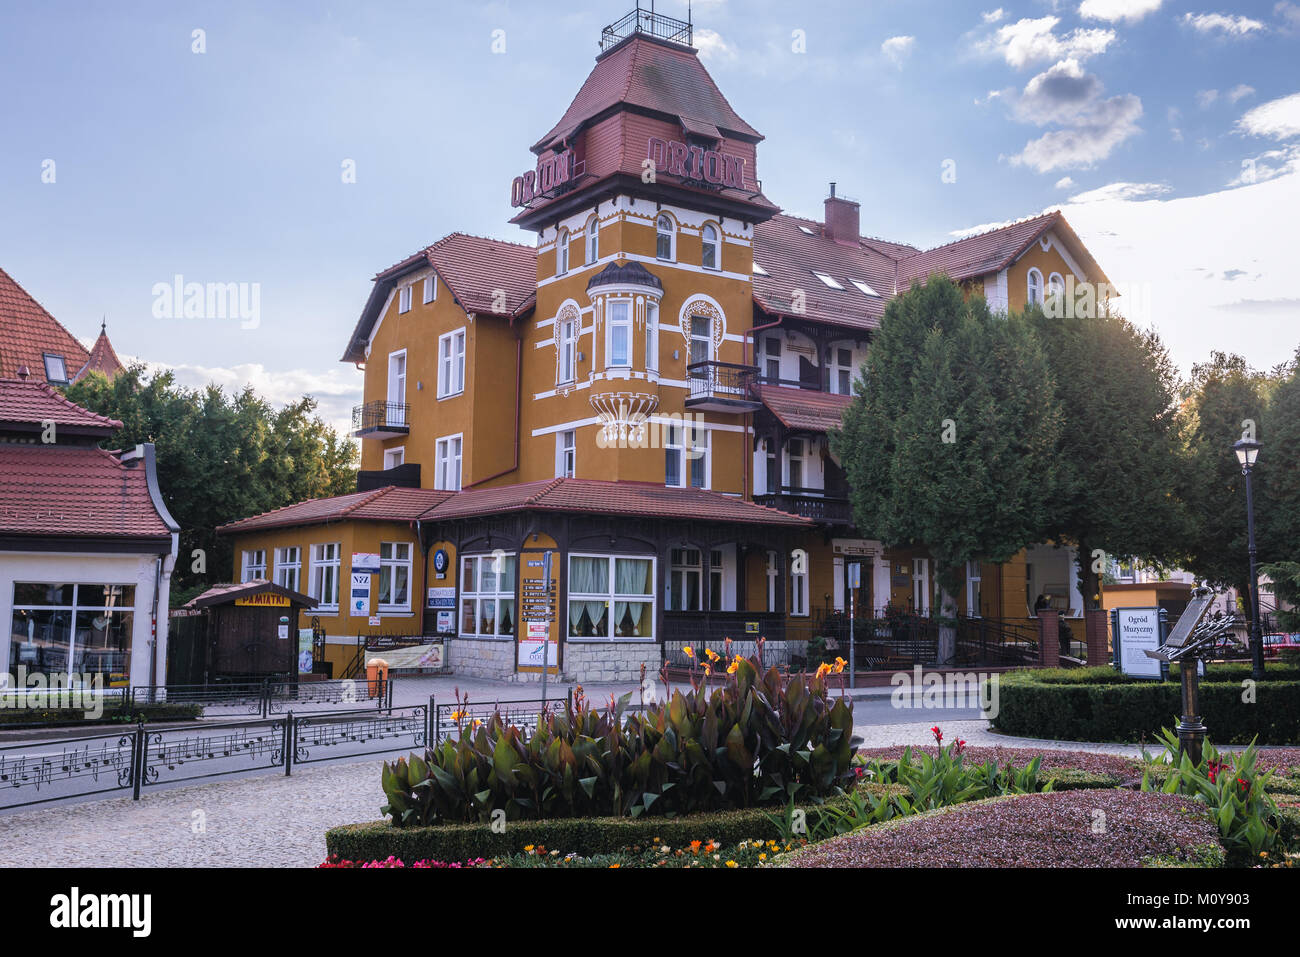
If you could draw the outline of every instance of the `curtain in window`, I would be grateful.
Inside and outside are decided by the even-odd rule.
[[[650,576],[652,563],[645,559],[617,559],[615,569],[615,593],[622,595],[651,595],[651,587]]]
[[[579,594],[607,594],[609,589],[608,572],[608,558],[580,557],[571,557],[570,562],[570,571],[569,592]]]

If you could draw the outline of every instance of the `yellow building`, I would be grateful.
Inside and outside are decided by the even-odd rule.
[[[560,120],[532,146],[536,165],[511,183],[516,224],[537,234],[535,247],[454,233],[379,273],[342,359],[365,369],[364,402],[353,413],[363,469],[357,495],[306,503],[231,524],[240,577],[269,577],[317,597],[336,676],[355,659],[358,637],[381,634],[445,641],[448,668],[477,676],[538,676],[543,659],[577,680],[624,679],[681,659],[681,646],[769,638],[769,656],[798,665],[812,637],[835,634],[850,607],[861,617],[938,611],[934,569],[924,550],[887,550],[852,523],[844,473],[826,446],[889,298],[941,271],[1002,310],[1107,279],[1059,212],[927,250],[862,236],[859,205],[830,189],[821,223],[784,215],[764,194],[756,165],[761,134],[736,114],[690,46],[688,25],[655,16],[659,30],[606,36],[595,67]],[[1002,566],[972,563],[958,605],[964,619],[995,621],[994,640],[1033,634],[1032,607],[1040,594],[1067,616],[1082,614],[1069,548],[1046,545]],[[850,589],[853,564],[861,565],[861,585]]]

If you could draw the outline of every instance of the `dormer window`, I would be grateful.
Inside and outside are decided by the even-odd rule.
[[[824,273],[813,271],[813,274],[825,285],[829,288],[843,291],[844,287],[839,282],[829,275]]]
[[[46,380],[51,384],[58,385],[67,385],[69,380],[67,375],[65,359],[62,355],[45,354],[43,356]]]
[[[707,269],[715,270],[720,268],[720,252],[719,233],[716,227],[707,223],[702,229],[702,266]]]
[[[589,222],[587,229],[587,234],[586,243],[587,249],[586,260],[587,264],[595,264],[599,258],[599,219],[594,215]]]
[[[400,287],[399,298],[399,312],[404,313],[409,312],[412,307],[412,285],[408,283]]]
[[[675,258],[675,226],[671,216],[662,213],[657,219],[656,226],[656,255],[659,260],[672,262]]]
[[[566,275],[569,270],[569,233],[567,229],[561,229],[557,237],[556,260],[556,276]]]
[[[1037,268],[1031,268],[1028,273],[1027,280],[1027,301],[1029,305],[1041,304],[1043,296],[1043,279],[1042,274]]]

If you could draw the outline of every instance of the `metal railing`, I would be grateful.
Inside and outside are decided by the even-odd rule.
[[[353,433],[368,431],[389,430],[409,431],[409,404],[392,402],[381,400],[376,400],[353,407],[352,428]]]
[[[852,505],[847,498],[827,497],[822,490],[818,490],[816,495],[804,494],[804,490],[799,490],[787,488],[778,493],[754,495],[752,500],[757,504],[826,523],[851,525],[853,521]]]
[[[687,401],[698,401],[713,398],[744,402],[751,402],[754,398],[750,393],[750,386],[758,371],[755,366],[709,360],[702,362],[691,363],[687,367],[689,390]]]
[[[678,19],[648,10],[643,10],[638,3],[634,9],[613,23],[603,27],[599,46],[604,52],[635,33],[640,33],[688,46],[692,45],[692,34],[693,30],[691,22]]]
[[[380,677],[372,680],[364,678],[346,678],[311,681],[267,678],[260,682],[202,685],[134,686],[122,690],[125,708],[148,704],[200,704],[208,715],[215,709],[222,709],[267,717],[271,714],[284,711],[291,705],[354,705],[358,708],[370,707],[371,703],[378,709],[392,706],[392,679]]]

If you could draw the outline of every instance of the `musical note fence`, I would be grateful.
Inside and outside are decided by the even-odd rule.
[[[409,748],[423,748],[430,739],[433,699],[427,704],[381,710],[316,712],[177,728],[149,727],[142,720],[113,732],[81,737],[26,742],[0,746],[0,810],[86,797],[105,796],[128,791],[136,801],[149,787],[252,772],[279,771],[291,776],[294,766],[375,755],[386,755]]]
[[[202,685],[132,686],[121,692],[128,705],[168,703],[196,703],[202,705],[207,716],[217,711],[258,715],[264,718],[276,713],[284,713],[290,708],[318,705],[343,705],[361,708],[372,706],[380,710],[392,707],[392,680],[385,678],[334,679],[309,682],[267,678],[259,682]]]

